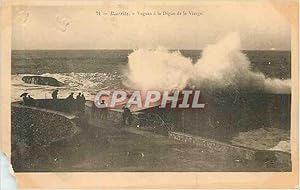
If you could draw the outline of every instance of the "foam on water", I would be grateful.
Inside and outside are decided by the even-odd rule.
[[[55,78],[65,84],[63,87],[54,87],[24,83],[21,79],[27,74],[12,75],[12,102],[20,99],[19,95],[24,92],[28,92],[35,98],[51,98],[51,92],[55,89],[60,89],[59,97],[64,97],[68,96],[70,92],[84,92],[88,99],[93,99],[93,95],[102,89],[120,89],[124,88],[146,90],[167,90],[188,88],[194,86],[202,90],[204,88],[213,90],[220,88],[258,92],[275,93],[290,93],[291,80],[283,80],[276,78],[267,78],[263,73],[251,70],[249,58],[239,50],[241,46],[239,36],[236,32],[227,36],[215,44],[209,45],[202,51],[201,57],[197,60],[185,57],[178,51],[170,51],[163,48],[158,48],[153,50],[145,49],[138,49],[129,54],[127,68],[126,70],[122,64],[109,71],[103,70],[102,72],[84,73],[70,72],[72,73],[46,73],[41,75]]]
[[[182,89],[188,86],[195,86],[199,88],[203,87],[216,88],[225,88],[230,87],[236,89],[244,89],[248,91],[263,91],[269,93],[290,93],[290,80],[285,80],[266,78],[264,74],[259,72],[255,72],[250,69],[250,62],[246,55],[241,52],[240,49],[241,45],[239,35],[236,33],[232,33],[215,44],[207,46],[203,51],[200,59],[193,65],[192,60],[181,55],[179,51],[173,52],[168,51],[162,48],[151,50],[140,49],[135,51],[129,55],[128,64],[129,69],[127,81],[124,84],[133,88],[146,90],[149,89],[168,90],[177,89]]]
[[[161,90],[166,90],[173,89],[177,88],[182,89],[186,86],[190,77],[190,72],[192,71],[193,67],[191,59],[185,57],[180,54],[180,52],[169,52],[167,49],[159,48],[155,50],[151,50],[141,49],[135,51],[128,56],[128,64],[129,70],[128,75],[128,79],[125,83],[126,86],[133,88],[146,90],[150,89]]]
[[[68,96],[72,92],[78,93],[79,92],[84,92],[87,99],[93,100],[95,93],[99,90],[109,88],[107,87],[114,88],[120,88],[119,82],[120,74],[116,73],[53,73],[55,74],[46,73],[39,76],[43,76],[52,77],[64,83],[63,87],[58,87],[42,85],[28,84],[23,82],[21,77],[29,75],[25,74],[12,75],[12,101],[16,101],[20,99],[19,95],[27,91],[33,98],[51,98],[51,94],[55,89],[59,89],[59,98],[63,98]]]

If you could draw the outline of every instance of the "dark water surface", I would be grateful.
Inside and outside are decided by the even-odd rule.
[[[134,51],[132,50],[12,50],[12,74],[32,74],[55,73],[68,73],[73,72],[77,73],[114,72],[122,72],[127,66],[128,59],[127,56]],[[252,70],[260,71],[268,77],[273,78],[286,79],[291,77],[291,51],[242,51],[246,54],[250,61]],[[201,50],[180,50],[183,56],[191,58],[194,63],[201,57]]]

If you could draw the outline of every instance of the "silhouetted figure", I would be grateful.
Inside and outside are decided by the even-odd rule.
[[[28,105],[33,106],[35,105],[35,99],[33,98],[29,95],[28,96]]]
[[[84,94],[82,92],[81,98],[82,102],[86,102],[84,101],[86,100]]]
[[[29,93],[24,93],[19,96],[22,97],[23,103],[23,105],[28,105],[28,100],[29,100],[27,96],[28,94]]]
[[[74,96],[73,98],[74,93],[73,92],[65,99],[68,100],[74,100]]]
[[[75,106],[77,111],[80,112],[81,110],[81,104],[82,100],[81,97],[81,93],[80,91],[76,97],[76,102],[75,100],[76,104]]]
[[[23,105],[29,105],[29,100],[27,96],[23,96],[22,100],[23,98]]]
[[[125,106],[121,109],[123,109],[123,113],[122,118],[123,116],[123,122],[121,122],[125,125],[130,125],[132,120],[132,117],[130,109],[127,107]]]
[[[58,96],[58,90],[57,89],[52,92],[52,96],[53,100],[57,100]]]
[[[108,109],[106,105],[105,100],[101,100],[101,104],[100,102],[101,106],[100,111],[100,118],[104,120],[107,120],[108,110]]]
[[[66,99],[66,109],[70,112],[74,112],[74,106],[75,100],[73,96],[75,94],[72,92]]]
[[[81,97],[81,94],[80,91],[76,97],[76,101],[77,99],[79,101]]]
[[[58,100],[58,91],[60,90],[57,89],[53,91],[51,95],[52,95],[53,103],[52,101],[53,105],[52,106],[54,110],[61,110],[60,106],[62,106],[58,103],[57,98]]]
[[[86,100],[84,95],[83,92],[80,98],[80,105],[79,103],[80,107],[80,112],[84,113],[85,111],[85,102]]]

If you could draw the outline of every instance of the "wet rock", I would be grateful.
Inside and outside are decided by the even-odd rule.
[[[36,76],[25,76],[21,78],[23,79],[22,80],[26,83],[40,85],[44,85],[55,86],[60,87],[58,86],[63,86],[63,83],[52,77]]]

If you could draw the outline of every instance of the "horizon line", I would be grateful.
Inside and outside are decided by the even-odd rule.
[[[129,50],[146,49],[150,50],[149,49],[153,50],[158,48],[133,48],[129,49],[121,48],[120,49],[116,48],[115,49],[111,48],[99,48],[95,49],[87,48],[85,49],[11,49],[11,51],[35,51],[33,50],[40,51],[57,51],[57,50],[61,51],[65,50],[66,51],[72,50],[73,51],[92,50]],[[273,49],[269,48],[271,49],[240,49],[240,51],[293,51],[290,49]],[[204,50],[202,49],[193,49],[181,48],[183,49],[175,48],[165,48],[168,50]]]

